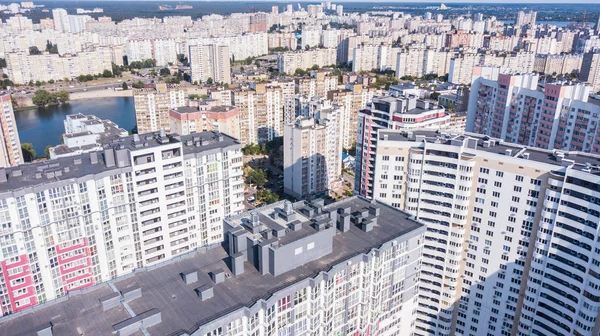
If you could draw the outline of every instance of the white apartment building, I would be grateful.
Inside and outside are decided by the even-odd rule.
[[[320,25],[316,26],[309,26],[305,25],[302,29],[301,42],[302,49],[312,48],[321,47],[321,42],[322,28]]]
[[[414,321],[412,311],[417,308],[415,301],[425,226],[411,219],[410,215],[384,204],[357,197],[352,197],[327,205],[321,200],[290,202],[282,201],[227,218],[224,223],[227,243],[191,253],[159,267],[153,268],[97,286],[79,295],[69,295],[67,300],[55,301],[22,314],[5,317],[0,327],[0,334],[60,333],[65,334],[83,333],[107,335],[145,332],[152,335],[167,335],[183,333],[192,336],[264,336],[278,334],[302,334],[331,335],[344,334],[410,335]],[[58,312],[76,311],[84,304],[92,302],[85,314],[74,313],[66,320]],[[262,258],[253,258],[262,252]]]
[[[473,73],[473,68],[477,66],[495,66],[506,72],[525,73],[534,71],[536,55],[534,52],[520,52],[503,55],[485,54],[461,54],[456,56],[451,59],[449,67],[449,75],[448,82],[456,84],[470,84]]]
[[[111,57],[109,48],[99,48],[94,51],[81,52],[74,55],[69,55],[62,57],[56,54],[29,55],[23,52],[6,54],[7,69],[6,70],[8,77],[16,84],[26,84],[32,81],[37,81],[62,80],[66,78],[72,79],[80,75],[95,74],[101,74],[104,70],[108,70],[112,71]]]
[[[299,199],[304,199],[325,194],[335,186],[340,184],[342,162],[341,158],[342,150],[342,140],[340,136],[341,128],[341,117],[343,109],[339,106],[332,105],[328,100],[318,102],[317,108],[312,111],[308,109],[305,113],[314,115],[298,117],[295,122],[284,126],[284,192]]]
[[[499,73],[493,69],[476,67],[469,99],[467,130],[481,134],[485,134],[506,141],[540,148],[573,150],[589,153],[600,153],[598,142],[600,138],[600,100],[590,96],[590,87],[582,83],[574,83],[562,81],[539,83],[539,75],[534,73],[518,74],[509,74]],[[484,75],[489,72],[489,76]]]
[[[0,211],[2,215],[0,236],[1,258],[4,272],[0,276],[3,288],[1,313],[8,314],[60,297],[71,291],[88,287],[130,273],[136,268],[154,265],[199,247],[220,243],[223,239],[223,217],[243,211],[242,156],[239,143],[226,135],[207,132],[187,136],[175,137],[161,133],[150,133],[122,138],[106,147],[104,151],[3,169],[0,175]]]
[[[582,64],[579,79],[586,82],[590,84],[592,93],[600,92],[600,48],[598,51],[592,52],[587,53],[583,55]]]
[[[212,45],[227,46],[229,49],[229,57],[235,60],[243,60],[249,57],[256,57],[266,55],[268,54],[269,42],[269,34],[261,32],[255,33],[228,35],[223,35],[212,37],[204,37],[191,39],[187,40],[187,46],[200,45]],[[295,50],[295,43],[293,48],[292,48],[291,41],[289,47]]]
[[[302,51],[297,51],[281,53],[278,54],[278,70],[283,73],[292,74],[298,69],[305,70],[314,66],[315,65],[322,67],[336,64],[337,50],[333,48],[329,48],[327,49],[317,49]]]
[[[400,50],[397,54],[397,58],[395,70],[395,74],[397,78],[401,78],[405,76],[410,76],[421,77],[428,74],[436,74],[440,76],[448,73],[450,68],[450,61],[454,53],[449,51],[440,51],[433,49],[425,48],[421,46],[413,46]]]
[[[388,45],[378,45],[364,44],[353,49],[353,58],[352,67],[354,72],[365,71],[369,71],[376,69],[379,71],[384,71],[390,69],[396,69],[397,59],[399,48],[394,48]]]
[[[597,297],[598,278],[594,276],[598,268],[595,234],[599,218],[596,198],[600,184],[597,175],[597,155],[545,150],[503,143],[499,140],[474,134],[447,134],[429,131],[403,131],[381,130],[378,135],[373,198],[413,214],[427,226],[420,277],[420,286],[415,329],[415,335],[452,334],[470,335],[593,335],[598,327],[597,312],[600,307]]]
[[[422,129],[443,130],[447,127],[453,127],[450,116],[442,107],[432,102],[420,99],[412,95],[403,95],[401,90],[395,90],[391,87],[390,96],[376,97],[359,113],[357,126],[355,190],[362,196],[372,198],[373,173],[375,168],[375,152],[378,140],[377,135],[379,130],[386,129],[406,129],[413,130]]]
[[[175,63],[177,60],[177,44],[175,38],[159,38],[155,39],[131,39],[126,41],[125,50],[129,63],[136,61],[143,61],[149,59],[154,59],[157,66],[166,66],[170,63]]]
[[[211,45],[192,45],[189,47],[190,53],[190,59],[189,57],[192,82],[206,82],[210,77],[214,83],[231,83],[231,70],[229,52],[229,47],[225,46]]]
[[[20,141],[10,94],[0,94],[0,102],[2,110],[0,114],[1,137],[0,138],[0,167],[8,167],[22,164],[24,161],[22,153]]]
[[[66,10],[61,8],[57,8],[52,10],[52,14],[54,23],[55,30],[59,32],[70,32],[70,24],[67,11]]]

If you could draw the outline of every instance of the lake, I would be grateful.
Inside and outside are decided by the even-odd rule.
[[[102,119],[108,119],[114,122],[120,127],[130,131],[135,127],[135,118],[134,101],[132,97],[120,97],[118,98],[104,98],[79,100],[60,105],[23,111],[15,111],[15,118],[21,143],[32,143],[38,156],[43,156],[45,147],[48,145],[54,146],[62,143],[61,136],[64,132],[64,122],[66,115],[81,113],[95,115]]]

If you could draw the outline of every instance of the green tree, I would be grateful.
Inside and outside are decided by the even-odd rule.
[[[258,191],[256,197],[259,201],[266,204],[270,204],[278,201],[279,199],[279,195],[268,190],[264,189]]]
[[[440,95],[439,92],[434,92],[430,94],[430,99],[437,100]]]
[[[50,159],[50,152],[49,150],[52,146],[49,145],[45,147],[44,153],[44,157],[48,159]]]
[[[56,98],[60,103],[64,103],[68,101],[69,99],[69,94],[68,92],[63,90],[56,93],[54,95]]]
[[[122,89],[124,90],[128,90],[129,88],[127,82],[123,82],[122,85]]]
[[[189,62],[187,58],[184,54],[178,54],[177,57],[179,62],[184,66],[189,66]]]
[[[53,102],[53,97],[51,93],[46,90],[40,89],[42,90],[37,90],[32,98],[33,105],[34,104],[38,106],[45,106]]]
[[[33,46],[29,48],[29,51],[30,55],[40,55],[41,53],[41,52],[38,48],[37,46]]]
[[[0,68],[6,68],[7,66],[6,60],[4,58],[0,58]]]
[[[198,100],[200,97],[200,95],[196,94],[190,94],[189,97],[190,100]]]
[[[30,162],[34,160],[36,157],[36,153],[34,149],[33,150],[33,145],[30,143],[22,143],[21,146],[22,152],[24,159],[26,162]]]
[[[261,169],[257,169],[259,170],[253,170],[249,172],[246,179],[246,183],[255,185],[258,187],[263,187],[266,182],[266,173]]]
[[[209,77],[206,82],[207,83],[205,84],[212,85],[214,81],[212,77]]]
[[[11,103],[13,107],[14,108],[18,108],[18,104],[19,105],[16,99],[11,95],[10,97],[11,99]]]
[[[89,74],[85,76],[87,81],[89,81],[94,80],[94,76],[90,74]]]
[[[49,40],[47,40],[46,49],[50,54],[58,54],[58,52],[57,45],[53,45]]]
[[[355,156],[356,154],[356,142],[353,142],[353,143],[350,148],[347,149],[347,153],[352,156]]]
[[[35,82],[35,86],[38,87],[42,86],[42,82],[40,82],[39,80]]]
[[[122,74],[122,68],[114,63],[111,63],[112,72],[114,76],[121,76]]]
[[[113,73],[110,70],[106,69],[105,69],[102,74],[102,77],[107,78],[113,77]]]
[[[316,64],[312,66],[311,69],[312,70],[319,70],[320,66],[319,68],[319,65]]]
[[[172,75],[171,74],[171,73],[169,69],[167,68],[164,68],[160,69],[160,73],[159,71],[160,76],[164,76],[164,77]]]
[[[297,68],[299,69],[296,69],[294,74],[297,76],[303,76],[307,74],[305,70],[301,69]]]
[[[138,80],[138,82],[132,84],[132,87],[138,89],[144,88],[144,84],[145,85],[142,81]]]

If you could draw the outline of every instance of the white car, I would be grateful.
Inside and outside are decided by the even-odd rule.
[[[250,203],[256,202],[255,201],[255,197],[250,197],[246,200]]]

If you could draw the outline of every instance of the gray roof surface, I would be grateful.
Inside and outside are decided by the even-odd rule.
[[[529,159],[521,158],[524,160],[534,161],[552,165],[561,166],[561,162],[556,160],[555,151],[537,148],[505,142],[479,134],[473,133],[446,133],[446,138],[442,139],[440,143],[449,143],[450,139],[462,140],[468,137],[478,139],[477,150],[498,154],[505,154],[507,149],[512,150],[511,156],[515,157],[515,155],[525,148],[525,153],[529,153]],[[393,141],[416,141],[415,136],[425,136],[428,142],[437,141],[437,138],[443,136],[444,132],[440,133],[434,130],[417,130],[411,131],[413,136],[410,139],[407,132],[396,130],[379,130],[380,135],[384,134],[388,136],[388,140]],[[594,165],[600,165],[600,155],[570,151],[561,151],[566,159],[572,160],[577,164],[574,168],[579,168],[587,163]],[[483,147],[484,140],[496,140],[496,145],[488,147]]]
[[[223,246],[200,250],[178,260],[170,261],[150,270],[135,272],[133,276],[115,280],[115,286],[120,290],[137,286],[141,287],[142,297],[128,303],[136,315],[155,308],[162,313],[162,322],[146,330],[152,335],[166,335],[192,332],[198,327],[215,319],[245,306],[251,306],[260,299],[267,299],[274,293],[292,284],[328,270],[333,266],[360,254],[365,253],[405,234],[415,235],[424,232],[424,226],[412,220],[410,215],[378,202],[381,210],[377,223],[371,232],[365,232],[353,225],[348,232],[336,234],[333,239],[334,252],[276,277],[270,274],[262,275],[249,263],[245,262],[245,272],[237,276],[229,276],[229,268],[224,261],[229,255]],[[67,300],[24,311],[0,320],[0,335],[31,335],[39,326],[50,322],[54,324],[55,335],[79,335],[81,331],[85,335],[109,335],[112,331],[112,326],[130,317],[120,306],[103,312],[98,299],[111,293],[109,284],[100,284],[85,294],[72,296]],[[351,212],[370,206],[371,202],[356,196],[324,207],[332,212],[340,207],[351,206]],[[214,285],[214,297],[203,302],[194,290],[206,284]],[[212,283],[208,273],[217,269],[226,270],[226,280],[218,284]],[[199,270],[197,282],[186,285],[179,274]]]
[[[8,192],[28,187],[40,186],[44,184],[64,180],[74,179],[107,171],[121,169],[114,167],[110,168],[106,167],[102,150],[60,158],[30,163],[8,168],[0,168],[0,181],[2,178],[1,174],[5,174],[8,181],[0,182],[0,192]],[[241,146],[238,140],[225,134],[216,132],[201,132],[183,136],[175,135],[167,136],[168,141],[164,143],[159,142],[160,132],[139,135],[141,145],[137,147],[134,143],[134,136],[121,137],[115,138],[104,144],[104,148],[122,148],[134,151],[175,143],[182,143],[183,154],[202,152],[235,145]],[[91,163],[91,156],[97,156],[98,163]],[[195,145],[200,140],[204,140],[204,144],[200,146]],[[219,136],[224,137],[219,142]],[[192,142],[188,146],[188,141]]]

